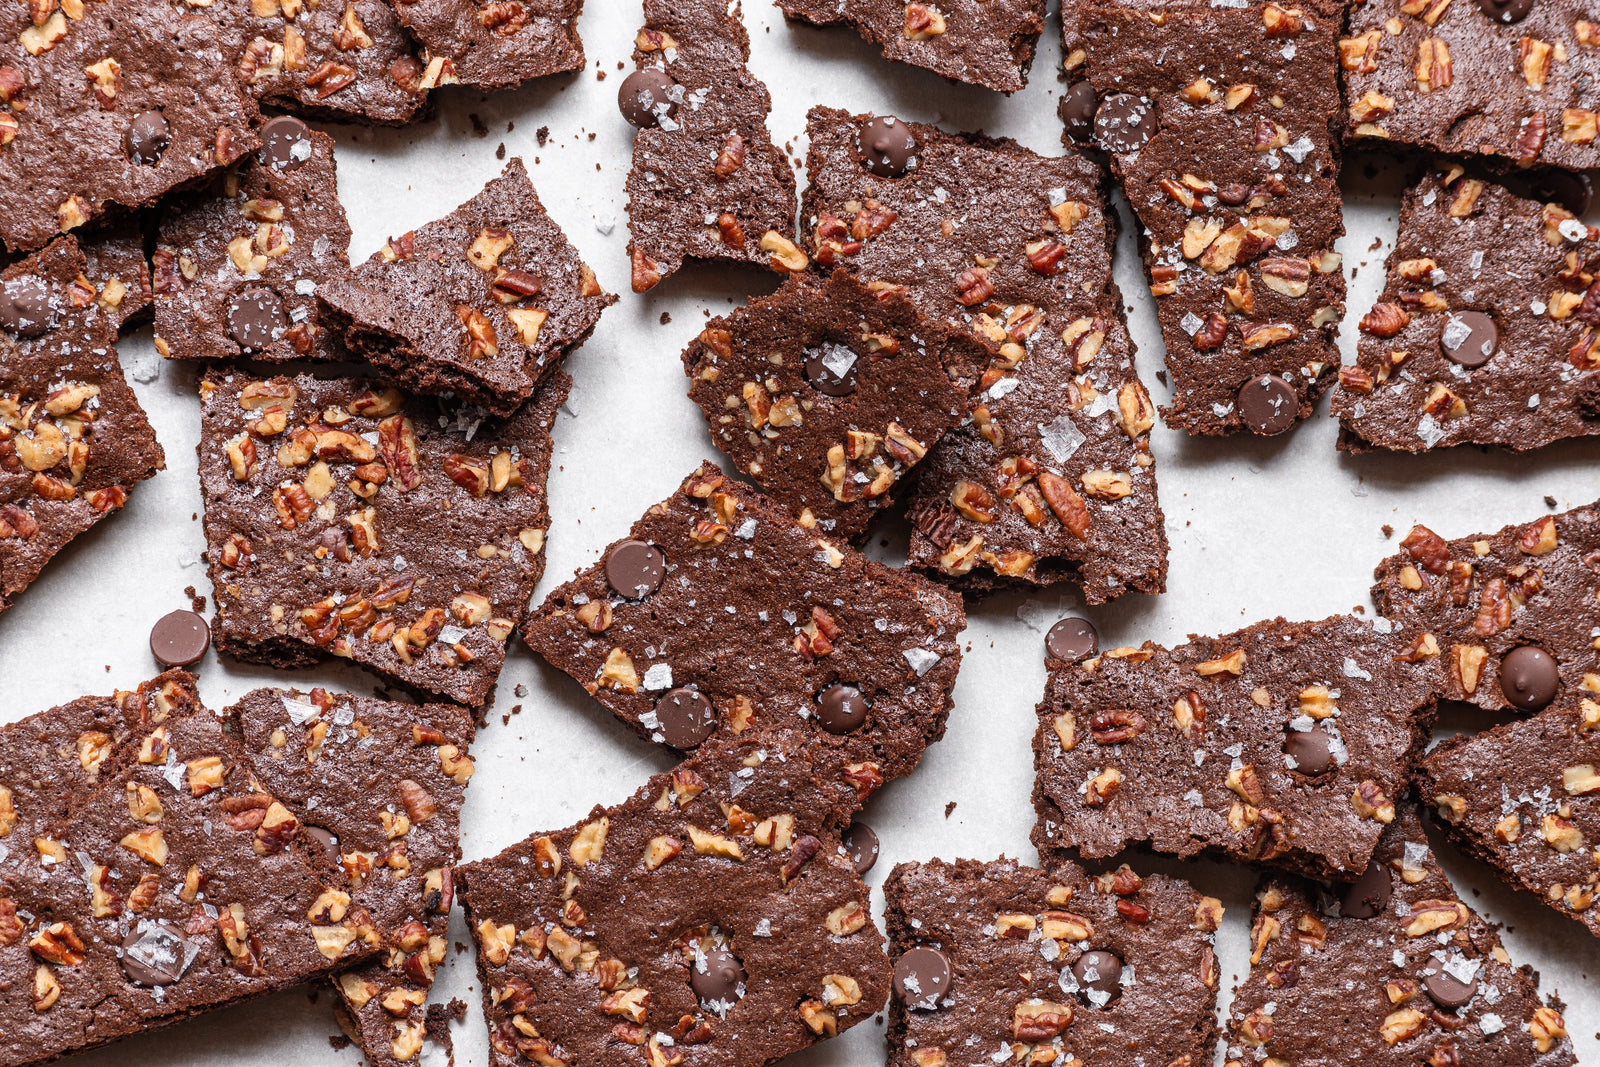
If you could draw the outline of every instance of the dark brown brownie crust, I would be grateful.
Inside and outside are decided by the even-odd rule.
[[[457,83],[483,89],[511,88],[529,79],[583,68],[586,61],[576,25],[583,6],[582,0],[390,0],[402,23],[422,45],[422,89]]]

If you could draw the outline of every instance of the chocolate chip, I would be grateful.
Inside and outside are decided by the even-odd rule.
[[[1068,136],[1077,139],[1086,138],[1093,132],[1097,101],[1097,96],[1090,81],[1080,80],[1070,86],[1060,102],[1059,114]]]
[[[1095,113],[1094,124],[1095,136],[1107,152],[1123,154],[1137,152],[1155,132],[1154,112],[1150,103],[1135,94],[1118,93],[1106,97],[1099,105]]]
[[[875,116],[858,129],[857,145],[863,164],[874,174],[880,177],[895,177],[903,174],[913,162],[918,145],[908,126],[893,116]]]
[[[1469,1003],[1477,992],[1479,984],[1476,978],[1464,982],[1446,971],[1447,960],[1438,954],[1433,954],[1429,958],[1422,982],[1424,990],[1432,1000],[1442,1008],[1451,1009],[1459,1008]]]
[[[869,706],[868,702],[858,688],[844,684],[832,684],[825,689],[817,696],[818,720],[824,729],[833,734],[847,734],[861,727],[865,722]]]
[[[804,370],[806,378],[817,391],[829,396],[837,397],[850,395],[857,389],[859,356],[847,346],[834,342],[827,342],[805,350]]]
[[[229,334],[240,346],[247,349],[263,349],[279,337],[286,324],[282,309],[282,302],[276,293],[264,287],[251,287],[240,292],[233,297],[228,310]]]
[[[949,959],[941,950],[919,945],[903,953],[895,962],[893,980],[895,992],[909,1008],[927,1010],[937,1010],[939,1000],[950,990],[951,964]]]
[[[157,662],[166,667],[186,667],[198,662],[209,648],[210,634],[207,622],[199,615],[189,610],[176,610],[162,617],[153,627],[150,636],[150,648]]]
[[[873,829],[863,822],[853,821],[841,836],[842,845],[853,864],[858,876],[864,875],[874,866],[879,856],[880,846],[878,837]]]
[[[37,337],[49,329],[53,317],[49,288],[43,279],[34,275],[23,275],[4,282],[0,287],[0,326],[21,337]]]
[[[1505,697],[1512,705],[1524,710],[1542,709],[1553,701],[1560,689],[1560,675],[1557,663],[1549,653],[1537,646],[1527,645],[1512,649],[1502,657],[1499,674],[1500,686]]]
[[[718,721],[712,702],[699,692],[688,688],[675,688],[666,692],[657,702],[655,712],[659,729],[666,743],[676,748],[687,749],[697,746],[712,734]]]
[[[605,562],[605,571],[608,584],[617,594],[630,599],[643,599],[659,589],[665,573],[665,558],[661,551],[651,544],[636,540],[627,540],[619,544],[608,553]]]
[[[1387,871],[1378,861],[1373,860],[1357,880],[1344,887],[1339,908],[1340,916],[1360,919],[1371,918],[1384,911],[1388,905],[1392,892],[1391,880]]]
[[[1534,4],[1534,0],[1476,0],[1479,10],[1493,21],[1504,23],[1513,23],[1521,20],[1530,13]]]
[[[1103,950],[1092,950],[1082,954],[1072,967],[1073,976],[1085,1001],[1095,1007],[1104,1007],[1119,995],[1121,990],[1120,980],[1123,969],[1122,960],[1114,953]]]
[[[1492,318],[1483,312],[1473,311],[1462,311],[1449,316],[1441,333],[1439,342],[1441,350],[1448,359],[1462,366],[1473,368],[1483,365],[1494,355],[1498,342],[1498,331]]]
[[[658,126],[663,116],[670,117],[676,114],[679,105],[673,96],[681,96],[681,91],[675,94],[672,90],[678,85],[665,71],[652,67],[645,67],[627,76],[621,84],[618,94],[618,106],[624,118],[633,126],[645,128]]]
[[[262,145],[257,156],[263,164],[279,171],[290,171],[296,169],[310,159],[313,147],[310,131],[304,122],[291,116],[279,116],[270,120],[261,127],[260,134]]]
[[[130,161],[143,165],[155,165],[170,142],[170,125],[160,110],[146,110],[135,115],[124,135],[124,150]]]
[[[1294,761],[1293,769],[1306,776],[1320,776],[1334,769],[1336,762],[1334,757],[1335,737],[1319,723],[1310,730],[1300,731],[1291,729],[1284,741],[1283,752]]]
[[[189,943],[178,928],[164,921],[140,920],[134,929],[130,930],[122,944],[121,965],[129,980],[141,986],[153,987],[170,985],[178,980],[198,953],[197,947]]]
[[[742,998],[741,986],[746,978],[743,969],[735,954],[726,949],[714,948],[698,954],[691,967],[689,981],[691,988],[702,1003],[708,1006],[708,1010],[723,1010]]]
[[[307,833],[321,848],[330,860],[338,860],[340,855],[339,842],[337,835],[323,827],[309,824],[305,828]]]
[[[1294,425],[1298,414],[1299,400],[1294,388],[1283,378],[1272,374],[1264,374],[1251,379],[1241,386],[1238,395],[1238,409],[1241,418],[1249,429],[1258,434],[1270,436],[1282,433]]]
[[[1098,648],[1098,633],[1089,620],[1078,617],[1066,617],[1054,624],[1047,634],[1045,640],[1045,649],[1049,658],[1065,662],[1077,662],[1095,655]]]

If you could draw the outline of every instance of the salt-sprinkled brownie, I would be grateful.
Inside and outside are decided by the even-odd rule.
[[[1592,505],[1486,533],[1447,541],[1423,525],[1414,526],[1400,542],[1403,551],[1380,562],[1371,593],[1378,610],[1411,633],[1423,631],[1434,634],[1445,664],[1439,696],[1489,709],[1537,710],[1558,701],[1568,707],[1583,693],[1600,690],[1600,661],[1594,648],[1593,613],[1600,586],[1600,505]]]
[[[86,262],[84,277],[94,290],[94,301],[119,331],[151,305],[153,298],[149,265],[145,257],[143,233],[132,220],[124,220],[79,239],[79,245]]]
[[[1459,735],[1442,742],[1419,763],[1418,786],[1424,801],[1436,809],[1457,843],[1492,868],[1512,887],[1530,893],[1558,912],[1586,925],[1591,932],[1600,937],[1600,772],[1600,705],[1592,695],[1567,706],[1549,708],[1528,719],[1508,723],[1474,735]]]
[[[1169,423],[1195,434],[1282,433],[1307,416],[1341,364],[1334,337],[1343,310],[1344,280],[1334,242],[1343,233],[1338,178],[1340,148],[1330,132],[1341,110],[1337,79],[1337,42],[1344,6],[1333,0],[1287,7],[1270,0],[1227,6],[1130,0],[1121,4],[1079,3],[1076,8],[1088,79],[1098,100],[1093,130],[1141,223],[1140,240],[1162,330],[1175,399],[1162,413]]]
[[[851,804],[859,804],[883,783],[912,772],[927,745],[942,738],[960,658],[958,637],[966,622],[959,595],[914,574],[888,568],[811,529],[708,462],[691,475],[668,500],[652,507],[624,539],[611,545],[600,562],[552,592],[522,630],[526,642],[642,736],[681,750],[755,729],[787,727],[804,733],[806,761]]]
[[[1355,883],[1329,886],[1281,876],[1268,877],[1258,891],[1254,909],[1249,974],[1235,990],[1227,1027],[1228,1067],[1280,1064],[1313,1067],[1358,1063],[1387,1067],[1566,1067],[1577,1062],[1557,1002],[1541,1001],[1532,969],[1514,967],[1494,929],[1461,901],[1433,856],[1411,800],[1405,800],[1380,839],[1372,863]]]
[[[344,657],[397,682],[476,707],[487,702],[504,658],[504,643],[521,618],[543,569],[551,427],[571,381],[559,371],[518,414],[501,420],[459,403],[407,396],[360,379],[322,380],[307,376],[266,380],[213,371],[202,383],[201,485],[205,500],[204,521],[217,613],[211,627],[219,650],[244,660],[285,668],[305,667],[326,656]]]
[[[481,89],[510,88],[530,79],[584,68],[585,58],[576,23],[583,7],[582,0],[389,0],[402,23],[423,46],[421,61],[424,66],[419,89],[431,89],[438,85],[459,83]]]
[[[1600,29],[1581,5],[1520,0],[1484,0],[1453,4],[1445,0],[1381,0],[1350,7],[1348,35],[1338,43],[1348,113],[1344,119],[1345,138],[1377,147],[1387,144],[1457,155],[1483,155],[1525,166],[1544,164],[1582,170],[1600,165],[1592,84],[1600,72]]]
[[[1523,198],[1504,187],[1465,175],[1459,165],[1430,173],[1406,194],[1401,208],[1399,237],[1387,263],[1387,284],[1379,302],[1361,319],[1358,363],[1342,368],[1331,411],[1341,419],[1340,447],[1355,451],[1378,448],[1418,452],[1460,444],[1495,444],[1522,452],[1566,438],[1600,433],[1600,285],[1594,281],[1600,254],[1597,233],[1558,204]]]
[[[628,181],[631,279],[634,292],[645,292],[693,258],[741,262],[784,272],[804,270],[808,261],[793,240],[797,205],[794,176],[787,157],[774,146],[766,121],[771,105],[768,89],[748,70],[749,40],[738,4],[715,0],[647,0],[644,6],[645,25],[636,34],[633,58],[636,70],[620,83],[618,102],[623,117],[637,129]]]
[[[875,292],[841,269],[826,280],[807,275],[793,277],[774,296],[754,299],[728,316],[711,320],[682,356],[692,399],[704,410],[713,441],[767,493],[802,519],[837,537],[858,540],[874,517],[894,502],[897,485],[965,413],[965,391],[951,379],[951,372],[986,354],[968,335],[921,316],[907,296],[894,290]]]
[[[159,227],[155,252],[155,346],[165,358],[210,359],[245,356],[271,362],[322,357],[327,333],[319,323],[315,294],[320,283],[348,276],[349,226],[337,194],[333,139],[292,116],[279,116],[261,127],[262,147],[252,159],[225,173],[203,194],[174,202]]]
[[[875,285],[904,287],[927,316],[973,333],[993,350],[963,375],[973,385],[969,422],[948,434],[926,459],[908,512],[915,526],[909,552],[911,563],[978,590],[1002,581],[1033,585],[1071,579],[1094,604],[1134,589],[1154,593],[1164,588],[1167,544],[1148,443],[1155,408],[1133,369],[1133,352],[1110,267],[1115,222],[1105,213],[1101,169],[1083,155],[1043,158],[1010,141],[946,133],[937,127],[816,107],[808,115],[810,181],[803,212],[819,267],[844,266]]]
[[[467,749],[474,735],[470,713],[449,704],[411,705],[312,690],[261,689],[227,710],[263,788],[288,807],[319,847],[325,866],[341,871],[354,902],[367,910],[382,939],[379,959],[334,978],[342,1000],[341,1024],[374,1066],[413,1061],[424,1042],[427,995],[436,969],[443,961],[453,892],[452,869],[460,860],[459,823],[465,788],[475,769]]]
[[[856,30],[864,40],[879,47],[885,59],[928,70],[951,81],[981,86],[1008,94],[1024,87],[1045,21],[1045,4],[1040,0],[911,0],[903,4],[896,0],[779,0],[778,5],[789,20],[820,26],[844,25]]]
[[[1105,858],[1136,842],[1183,857],[1212,852],[1237,861],[1258,861],[1317,876],[1350,879],[1363,871],[1384,826],[1392,820],[1412,763],[1432,722],[1441,675],[1438,641],[1387,621],[1338,616],[1302,624],[1275,619],[1221,637],[1196,637],[1170,650],[1150,644],[1114,649],[1073,664],[1049,658],[1051,670],[1035,740],[1034,841],[1044,855],[1072,852],[1087,858]]]
[[[99,304],[94,284],[84,276],[88,264],[70,234],[0,273],[0,613],[4,611],[68,542],[123,506],[132,487],[164,468],[164,455],[143,412],[125,380],[115,351],[116,320]]]
[[[889,1026],[890,1067],[992,1067],[994,1063],[1209,1065],[1216,1041],[1215,1007],[1218,973],[1213,937],[1224,911],[1219,899],[1201,896],[1183,881],[1160,875],[1143,878],[1126,865],[1095,877],[1068,863],[1041,871],[1003,858],[991,862],[935,860],[897,865],[885,883],[886,919],[895,974]]]
[[[460,867],[456,874],[476,945],[493,1065],[639,1063],[760,1067],[850,1028],[881,1010],[891,981],[879,934],[869,915],[869,896],[835,836],[842,817],[834,790],[813,774],[804,758],[804,736],[769,734],[719,740],[669,773],[656,775],[624,804],[595,810],[577,827],[531,837],[492,858]]]
[[[572,348],[584,342],[615,297],[605,292],[543,207],[520,159],[514,158],[482,192],[444,218],[390,240],[350,277],[321,283],[317,290],[324,325],[341,335],[352,352],[369,361],[402,388],[424,393],[449,393],[501,415],[512,414]]]
[[[82,0],[38,0],[6,5],[0,13],[0,188],[6,188],[6,210],[0,213],[0,241],[13,251],[37,248],[101,215],[109,204],[140,208],[253,150],[258,143],[250,125],[257,115],[255,103],[233,78],[220,75],[232,66],[219,44],[216,26],[208,14],[169,0],[98,0],[89,18]]]

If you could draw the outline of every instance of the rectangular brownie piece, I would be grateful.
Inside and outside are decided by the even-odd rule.
[[[476,943],[493,1067],[534,1063],[707,1062],[736,1067],[760,1067],[866,1021],[883,1007],[890,974],[870,911],[869,895],[835,836],[843,816],[834,790],[807,767],[801,733],[720,739],[674,770],[652,778],[622,805],[595,809],[576,827],[530,837],[490,859],[469,863],[456,871],[469,927]]]
[[[282,668],[305,667],[326,656],[341,656],[405,685],[477,707],[488,701],[505,656],[505,641],[520,620],[544,566],[543,543],[549,520],[546,483],[551,451],[550,429],[571,383],[563,371],[546,381],[531,402],[508,419],[489,418],[473,407],[384,389],[367,379],[325,380],[304,376],[264,379],[213,370],[202,383],[201,485],[205,500],[204,521],[217,613],[211,627],[220,652]]]
[[[1041,870],[1002,858],[992,862],[935,860],[897,865],[885,881],[886,921],[895,968],[889,1027],[890,1067],[984,1067],[992,1063],[1209,1065],[1215,1046],[1218,972],[1213,940],[1224,910],[1219,899],[1201,896],[1184,881],[1159,874],[1143,878],[1126,865],[1095,877],[1068,863]]]
[[[993,350],[963,374],[973,387],[969,421],[947,435],[925,460],[908,512],[915,526],[909,552],[911,563],[978,591],[1005,582],[1036,586],[1066,579],[1080,585],[1088,602],[1101,603],[1132,589],[1154,593],[1164,589],[1167,543],[1148,441],[1155,410],[1133,367],[1134,351],[1110,268],[1115,220],[1105,212],[1102,170],[1083,154],[1043,158],[1011,141],[947,133],[937,127],[816,107],[808,114],[809,178],[803,212],[817,265],[830,270],[842,265],[876,286],[903,286],[927,316],[973,334]],[[862,141],[899,136],[896,158],[862,156]]]
[[[1387,621],[1338,616],[1301,624],[1274,619],[1222,637],[1195,637],[1171,650],[1152,645],[1114,649],[1074,665],[1053,659],[1035,740],[1034,841],[1044,855],[1072,852],[1087,858],[1108,857],[1135,843],[1184,857],[1206,852],[1271,864],[1315,876],[1349,879],[1362,872],[1401,794],[1432,720],[1442,677],[1437,640]]]
[[[521,631],[526,643],[642,736],[681,750],[766,727],[790,727],[805,734],[805,759],[847,804],[857,805],[886,781],[905,776],[917,766],[927,745],[942,737],[961,656],[959,635],[966,622],[959,595],[915,574],[890,569],[824,537],[707,462],[688,478],[669,499],[655,506],[595,564],[552,592]]]
[[[422,46],[420,90],[457,83],[481,89],[509,89],[529,79],[582,69],[585,64],[582,42],[576,30],[583,0],[388,0],[404,26]]]

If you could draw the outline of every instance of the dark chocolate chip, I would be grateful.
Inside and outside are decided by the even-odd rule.
[[[1048,657],[1065,662],[1077,662],[1095,655],[1098,648],[1098,633],[1089,620],[1078,617],[1066,617],[1054,624],[1047,634],[1045,640],[1045,648]]]
[[[1560,689],[1559,667],[1553,657],[1543,649],[1531,644],[1512,649],[1502,657],[1499,674],[1500,686],[1505,697],[1512,705],[1524,710],[1542,709],[1554,700]]]
[[[863,164],[874,174],[880,177],[895,177],[903,174],[913,162],[918,145],[909,128],[894,116],[875,116],[859,128],[857,145]]]
[[[711,701],[698,691],[687,688],[676,688],[668,691],[657,701],[655,712],[659,729],[666,743],[676,748],[687,749],[697,746],[711,735],[716,726],[717,716]]]
[[[1392,886],[1388,872],[1378,861],[1373,860],[1357,880],[1344,887],[1339,909],[1341,917],[1362,919],[1371,918],[1382,912],[1387,908],[1392,892]]]
[[[251,287],[240,292],[233,297],[228,310],[229,334],[240,346],[247,349],[263,349],[279,337],[286,324],[283,313],[281,300],[275,292],[263,287]]]
[[[950,990],[951,964],[949,958],[940,950],[920,945],[903,953],[895,962],[893,980],[895,992],[909,1008],[932,1010],[938,1009],[938,1001]]]
[[[852,822],[842,835],[841,840],[842,845],[853,864],[858,876],[864,875],[874,866],[879,856],[880,846],[878,837],[873,829],[865,823],[858,820]]]
[[[661,551],[651,544],[636,540],[628,540],[619,544],[608,553],[605,562],[605,571],[608,584],[617,594],[630,599],[642,599],[659,589],[665,573],[665,558]]]
[[[1087,138],[1093,132],[1097,101],[1096,94],[1089,80],[1079,80],[1071,85],[1063,96],[1059,109],[1059,114],[1068,135],[1075,139]]]
[[[804,367],[806,378],[817,391],[829,396],[841,397],[852,394],[857,389],[859,356],[847,346],[834,342],[827,342],[822,345],[806,349]]]
[[[700,1001],[716,1010],[723,1010],[742,998],[740,987],[746,978],[743,969],[735,954],[726,949],[714,948],[698,954],[690,968],[690,986]]]
[[[866,720],[869,704],[858,688],[844,684],[832,684],[822,691],[817,698],[819,721],[825,730],[834,734],[847,734],[861,727]]]
[[[1092,950],[1082,954],[1071,968],[1079,988],[1079,992],[1086,1002],[1097,1008],[1106,1006],[1120,994],[1121,989],[1120,980],[1123,969],[1123,962],[1115,953],[1103,950]]]
[[[1103,99],[1095,112],[1094,126],[1096,139],[1107,152],[1122,154],[1137,152],[1154,134],[1156,124],[1153,109],[1149,102],[1132,93],[1116,93]]]
[[[1462,366],[1473,368],[1483,365],[1494,355],[1498,342],[1498,331],[1492,318],[1481,311],[1462,311],[1449,316],[1441,333],[1439,342],[1441,350],[1448,359]]]
[[[153,165],[158,163],[171,138],[170,125],[160,110],[146,110],[135,115],[124,135],[124,149],[130,161],[143,165]]]
[[[1434,954],[1429,957],[1428,964],[1422,982],[1424,990],[1435,1003],[1446,1009],[1457,1009],[1469,1003],[1477,992],[1479,985],[1477,978],[1464,982],[1445,971],[1447,963],[1444,957]]]
[[[48,331],[53,319],[49,287],[43,279],[34,275],[23,275],[4,282],[0,287],[0,326],[21,337],[36,337]]]
[[[279,116],[270,120],[261,127],[260,134],[262,145],[257,156],[263,164],[279,171],[288,171],[296,169],[311,158],[313,146],[310,131],[304,122],[292,116]]]
[[[670,117],[676,114],[678,107],[673,90],[677,84],[667,73],[654,67],[645,67],[627,76],[619,88],[618,105],[623,117],[633,126],[644,128],[657,126],[663,116]]]
[[[1283,433],[1294,425],[1298,414],[1299,400],[1294,388],[1283,378],[1272,374],[1264,374],[1251,379],[1241,386],[1238,395],[1238,408],[1240,416],[1247,427],[1255,433],[1268,436]]]
[[[324,827],[308,824],[305,828],[307,833],[321,848],[330,860],[338,860],[340,856],[338,836]]]
[[[1530,13],[1534,4],[1534,0],[1477,0],[1478,9],[1493,21],[1504,23],[1513,23],[1521,20]]]
[[[199,661],[208,649],[210,641],[210,631],[204,618],[192,611],[176,610],[162,617],[153,627],[150,636],[150,648],[157,662],[166,667],[187,667]]]
[[[141,986],[152,987],[171,985],[180,978],[198,953],[197,947],[189,943],[178,928],[164,921],[140,920],[122,942],[121,965],[129,980]]]
[[[1306,776],[1320,776],[1334,769],[1336,762],[1334,757],[1335,739],[1320,723],[1308,730],[1290,730],[1285,739],[1283,747],[1284,753],[1295,762],[1293,769]]]

